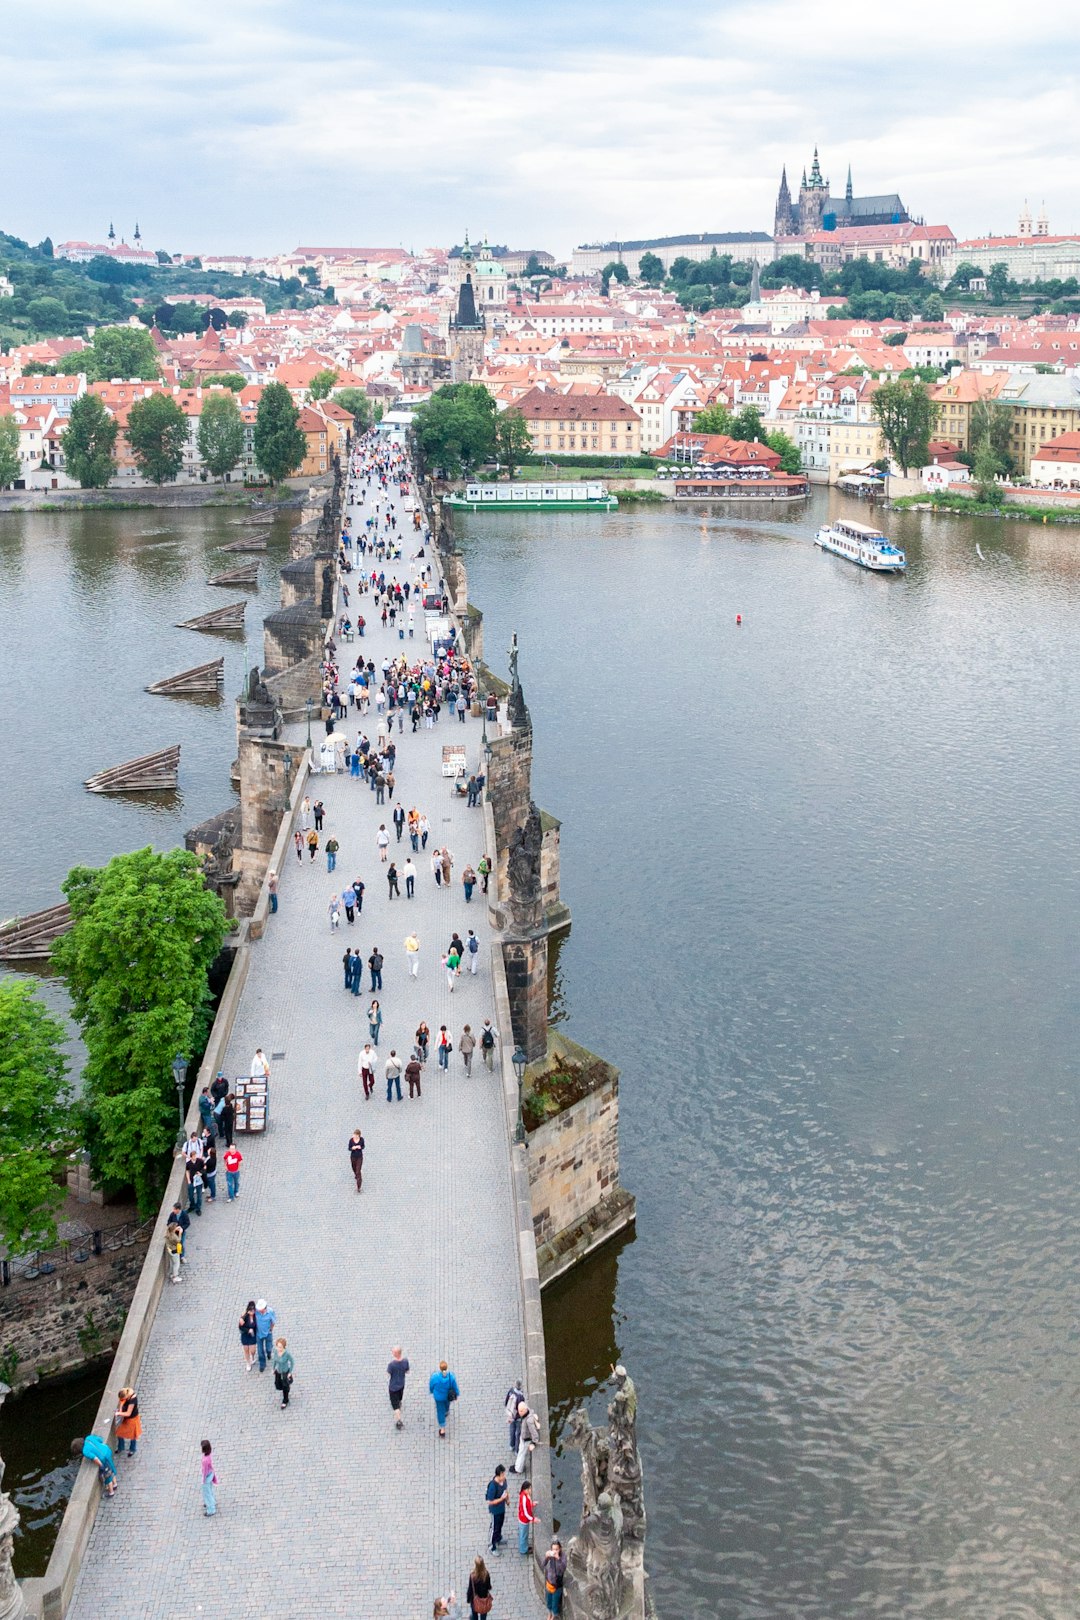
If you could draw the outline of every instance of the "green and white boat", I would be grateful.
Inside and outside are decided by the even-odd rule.
[[[448,498],[448,504],[455,508],[470,511],[575,511],[584,510],[609,512],[617,509],[617,500],[601,482],[562,482],[548,483],[513,482],[504,484],[468,483],[462,493],[453,493]]]

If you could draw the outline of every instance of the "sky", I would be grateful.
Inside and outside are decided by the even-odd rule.
[[[8,9],[0,54],[7,93],[0,108],[0,142],[7,159],[0,228],[27,240],[103,239],[110,220],[129,241],[137,218],[147,247],[188,252],[273,252],[304,245],[423,247],[479,238],[566,255],[581,241],[771,227],[781,165],[795,183],[817,145],[834,193],[842,193],[849,161],[857,193],[898,191],[911,213],[965,235],[1014,231],[1022,203],[1047,207],[1052,232],[1080,229],[1076,134],[1080,86],[1080,9],[1075,0],[1042,0],[1029,25],[1013,0],[904,0],[671,0],[661,5],[632,0],[463,0],[459,5],[295,0],[52,0],[47,17],[25,4]]]

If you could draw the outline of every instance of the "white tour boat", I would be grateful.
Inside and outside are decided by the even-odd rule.
[[[899,573],[907,567],[905,553],[890,542],[877,530],[862,524],[845,520],[837,520],[819,529],[815,537],[815,544],[872,571]]]

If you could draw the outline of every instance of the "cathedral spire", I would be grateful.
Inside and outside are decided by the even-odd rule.
[[[108,234],[108,239],[110,243],[115,243],[115,233],[113,223],[111,220],[110,222]]]
[[[137,245],[141,240],[141,235],[138,220],[136,220],[133,240]]]
[[[853,199],[853,189],[851,165],[850,162],[848,166],[845,197],[849,204]]]

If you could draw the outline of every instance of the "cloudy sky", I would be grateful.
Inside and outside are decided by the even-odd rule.
[[[769,229],[781,163],[796,177],[817,143],[835,192],[852,162],[856,191],[899,191],[911,211],[964,234],[1012,230],[1024,198],[1047,206],[1053,231],[1080,228],[1076,133],[1080,86],[1080,9],[1073,0],[1042,0],[1029,27],[1012,0],[965,0],[946,8],[937,0],[694,0],[591,0],[462,0],[461,4],[311,0],[52,0],[44,32],[37,7],[10,7],[0,48],[8,92],[0,109],[6,180],[0,228],[29,239],[101,238],[111,218],[129,239],[137,216],[147,245],[176,251],[289,249],[299,243],[420,246],[473,236],[565,254],[578,241],[702,230]]]

